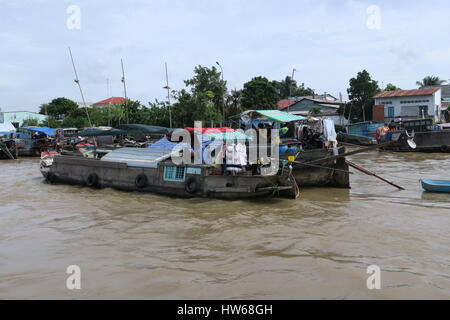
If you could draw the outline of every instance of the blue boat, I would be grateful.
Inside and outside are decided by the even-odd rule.
[[[422,187],[427,191],[432,192],[450,193],[450,180],[421,180]]]

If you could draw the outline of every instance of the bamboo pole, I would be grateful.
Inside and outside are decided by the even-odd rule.
[[[365,169],[347,160],[346,163],[351,167],[367,175],[372,176],[373,176],[384,182],[397,188],[400,190],[405,190],[404,188],[393,183],[381,177],[376,174]]]

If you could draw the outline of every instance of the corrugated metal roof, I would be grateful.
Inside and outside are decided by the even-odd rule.
[[[431,95],[441,89],[439,88],[430,88],[426,89],[408,90],[385,91],[384,91],[374,96],[375,99],[384,98],[399,97],[418,96]]]
[[[289,122],[305,120],[307,119],[306,117],[293,115],[289,113],[280,111],[278,110],[256,110],[257,113],[269,119],[279,122]]]
[[[108,154],[101,158],[101,161],[107,161],[125,163],[129,166],[134,167],[156,168],[158,163],[167,159],[171,157],[171,150],[150,149],[146,148],[122,148],[111,151]]]

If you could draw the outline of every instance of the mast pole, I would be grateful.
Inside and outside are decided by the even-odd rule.
[[[87,107],[82,89],[80,83],[75,65],[73,57],[70,46],[69,49],[69,51],[73,68],[75,74],[75,78],[74,82],[78,85],[82,99],[83,103],[86,113],[87,117],[90,127],[92,127],[92,125]]]

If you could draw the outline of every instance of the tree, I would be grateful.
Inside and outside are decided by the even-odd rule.
[[[317,116],[321,115],[321,111],[320,107],[312,107],[309,111],[309,115],[315,117],[313,116]]]
[[[44,104],[40,106],[40,113],[45,115],[52,116],[58,120],[61,120],[70,115],[74,112],[80,108],[77,103],[69,99],[62,97],[59,98],[53,99],[50,103]]]
[[[417,81],[416,84],[421,88],[428,86],[442,85],[443,84],[447,82],[446,80],[441,80],[439,77],[435,76],[428,76],[426,77],[420,81]]]
[[[210,95],[207,93],[194,93],[192,94],[183,89],[176,93],[177,102],[172,105],[172,113],[173,125],[176,127],[194,126],[194,121],[199,121],[204,120],[208,123],[211,121],[217,121],[221,119],[221,113],[215,106]]]
[[[350,86],[347,90],[349,96],[351,108],[351,114],[352,120],[366,121],[372,119],[372,108],[374,104],[374,100],[373,97],[380,92],[380,89],[377,81],[372,80],[370,74],[366,70],[362,70],[364,71],[358,73],[356,78],[351,78],[349,82]]]
[[[296,81],[291,78],[292,77],[287,76],[284,80],[280,81],[274,81],[272,82],[278,93],[281,99],[285,99],[291,97],[307,96],[311,96],[314,95],[314,90],[310,88],[306,88],[304,83],[303,83],[299,86],[298,86]]]
[[[215,108],[222,114],[227,92],[227,82],[222,79],[222,75],[215,66],[210,67],[212,68],[203,67],[200,65],[194,68],[194,77],[190,79],[184,81],[186,86],[191,88],[191,93],[196,96],[207,95],[212,102]]]
[[[166,127],[170,127],[170,115],[169,108],[172,108],[172,119],[173,117],[173,107],[166,102],[161,102],[155,99],[155,102],[149,102],[149,108],[142,112],[142,122],[140,123],[159,126]]]
[[[393,84],[390,83],[389,82],[384,90],[385,91],[396,91],[401,90],[403,89],[399,88]]]
[[[242,107],[241,101],[242,99],[242,90],[240,90],[234,89],[236,90],[231,90],[231,93],[227,95],[225,107],[226,113],[228,115],[235,115],[239,114],[244,111]]]
[[[242,96],[241,103],[244,110],[255,109],[277,109],[277,103],[280,97],[275,86],[267,78],[259,76],[254,78],[250,81],[244,84],[244,88],[242,91]]]
[[[23,126],[26,126],[35,127],[39,126],[39,120],[35,119],[27,119],[23,121]]]

